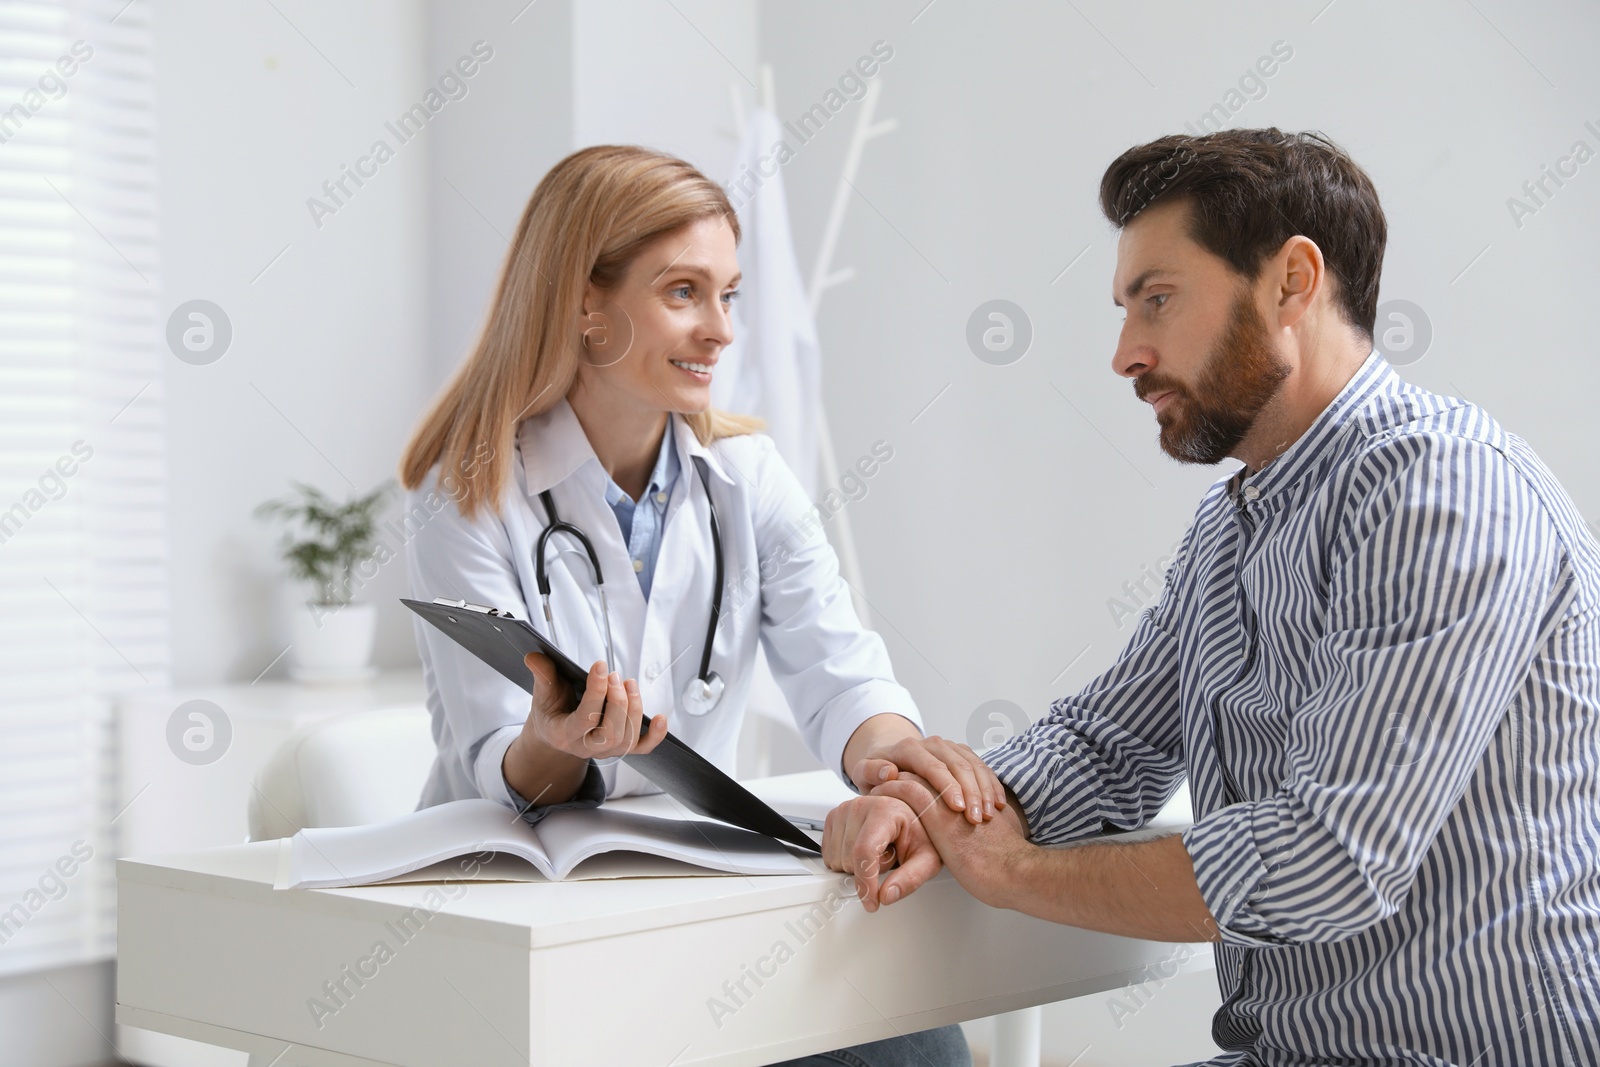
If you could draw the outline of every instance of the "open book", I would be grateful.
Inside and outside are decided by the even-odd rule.
[[[750,831],[710,821],[663,818],[604,806],[556,811],[532,827],[505,806],[482,798],[453,801],[420,810],[380,823],[354,827],[302,829],[292,838],[276,888],[318,888],[372,884],[393,879],[445,861],[490,852],[518,857],[547,879],[694,873],[666,865],[634,867],[598,863],[591,872],[573,870],[590,858],[618,852],[642,853],[718,872],[745,875],[788,875],[817,873],[820,867],[777,841]],[[453,864],[440,878],[461,876]],[[499,863],[494,877],[506,877],[506,864]],[[524,867],[526,881],[537,877]]]

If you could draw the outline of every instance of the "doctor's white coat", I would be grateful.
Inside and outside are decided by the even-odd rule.
[[[436,466],[423,484],[405,496],[411,596],[422,601],[443,597],[504,609],[530,622],[583,668],[606,656],[598,604],[587,556],[575,539],[557,533],[547,548],[556,634],[548,634],[535,583],[534,550],[546,520],[538,493],[550,488],[560,517],[583,529],[595,547],[606,581],[619,672],[638,679],[646,715],[668,710],[670,731],[731,775],[758,642],[762,643],[808,749],[847,783],[841,763],[845,743],[860,724],[877,713],[896,712],[923,728],[914,700],[895,680],[882,639],[861,627],[815,508],[765,435],[730,436],[703,447],[682,418],[669,418],[681,468],[667,505],[650,599],[642,593],[615,516],[603,498],[607,476],[569,405],[563,400],[548,412],[523,421],[516,434],[511,475],[498,515],[485,506],[471,522],[463,519],[454,501],[460,487]],[[512,806],[501,769],[502,757],[531,710],[529,695],[418,617],[414,620],[437,754],[418,807],[479,795]],[[680,708],[685,684],[697,675],[712,603],[714,560],[705,493],[692,461],[706,457],[726,556],[723,617],[714,641],[711,667],[727,685],[719,706],[703,717],[690,716]],[[609,796],[658,791],[651,783],[617,760],[600,761]]]

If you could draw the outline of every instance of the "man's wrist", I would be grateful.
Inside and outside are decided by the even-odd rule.
[[[987,874],[980,899],[995,908],[1023,911],[1040,867],[1048,859],[1046,850],[1025,840],[1019,840],[999,864],[995,864]]]

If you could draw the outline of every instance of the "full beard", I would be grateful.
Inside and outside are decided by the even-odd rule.
[[[1170,387],[1174,392],[1158,416],[1161,448],[1179,462],[1214,465],[1231,454],[1250,431],[1263,408],[1277,394],[1293,368],[1279,356],[1266,323],[1245,289],[1235,295],[1224,331],[1208,355],[1204,369],[1193,388],[1157,383],[1141,392],[1146,396]]]

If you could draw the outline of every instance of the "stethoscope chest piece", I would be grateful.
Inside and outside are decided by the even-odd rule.
[[[685,687],[682,699],[683,708],[689,714],[695,716],[704,716],[716,707],[722,697],[725,687],[725,683],[718,673],[713,671],[703,678],[698,676],[690,680]]]

